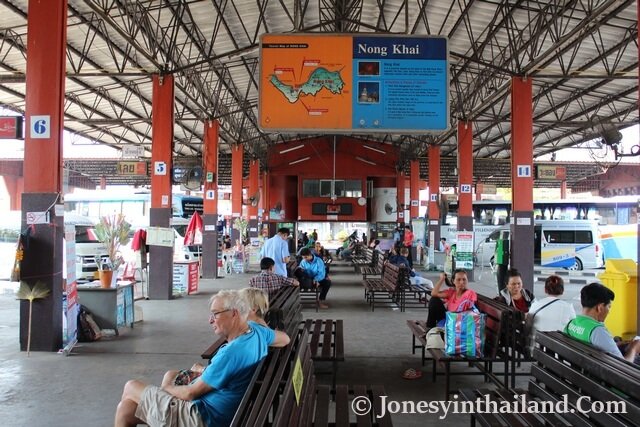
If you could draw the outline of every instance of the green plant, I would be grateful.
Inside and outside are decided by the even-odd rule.
[[[122,214],[114,214],[103,216],[95,228],[96,236],[99,241],[104,244],[107,250],[108,257],[108,261],[97,260],[99,269],[102,270],[117,270],[120,265],[123,261],[122,257],[119,251],[121,246],[128,244],[131,225],[127,222]]]
[[[248,226],[248,222],[244,217],[240,217],[235,219],[233,224],[233,228],[239,231],[240,237],[239,241],[243,241],[246,237],[246,233]]]
[[[27,337],[27,356],[30,356],[31,333],[32,327],[32,312],[33,300],[40,299],[47,297],[50,292],[45,283],[38,280],[32,288],[26,281],[21,281],[16,297],[20,300],[29,300],[28,330]]]

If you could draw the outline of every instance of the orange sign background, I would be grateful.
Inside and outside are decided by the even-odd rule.
[[[266,130],[291,129],[350,129],[352,125],[352,37],[336,36],[300,35],[280,35],[266,35],[262,36],[259,114],[259,126]],[[300,86],[307,82],[311,74],[319,68],[324,68],[331,72],[339,71],[344,85],[338,94],[331,93],[325,86],[314,95],[300,94],[295,102],[290,102],[287,98],[270,80],[275,71],[279,69],[278,80],[289,86]],[[305,47],[264,47],[269,44],[292,45],[308,45]]]

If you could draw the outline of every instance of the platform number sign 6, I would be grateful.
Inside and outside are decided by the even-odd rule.
[[[31,116],[30,125],[30,137],[33,139],[46,139],[50,138],[51,130],[51,120],[49,115],[35,115]]]

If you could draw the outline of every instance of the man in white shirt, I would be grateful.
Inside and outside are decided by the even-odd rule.
[[[276,235],[265,241],[265,242],[260,252],[260,257],[263,258],[267,257],[273,259],[275,263],[274,273],[282,276],[287,277],[286,265],[289,260],[290,253],[287,240],[290,233],[289,229],[285,227],[279,229]]]

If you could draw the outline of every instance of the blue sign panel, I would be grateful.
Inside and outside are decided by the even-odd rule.
[[[359,129],[369,132],[402,132],[406,133],[427,132],[440,132],[449,129],[448,61],[447,39],[435,37],[385,37],[368,36],[364,37],[353,37],[353,56],[352,127],[355,132]]]

